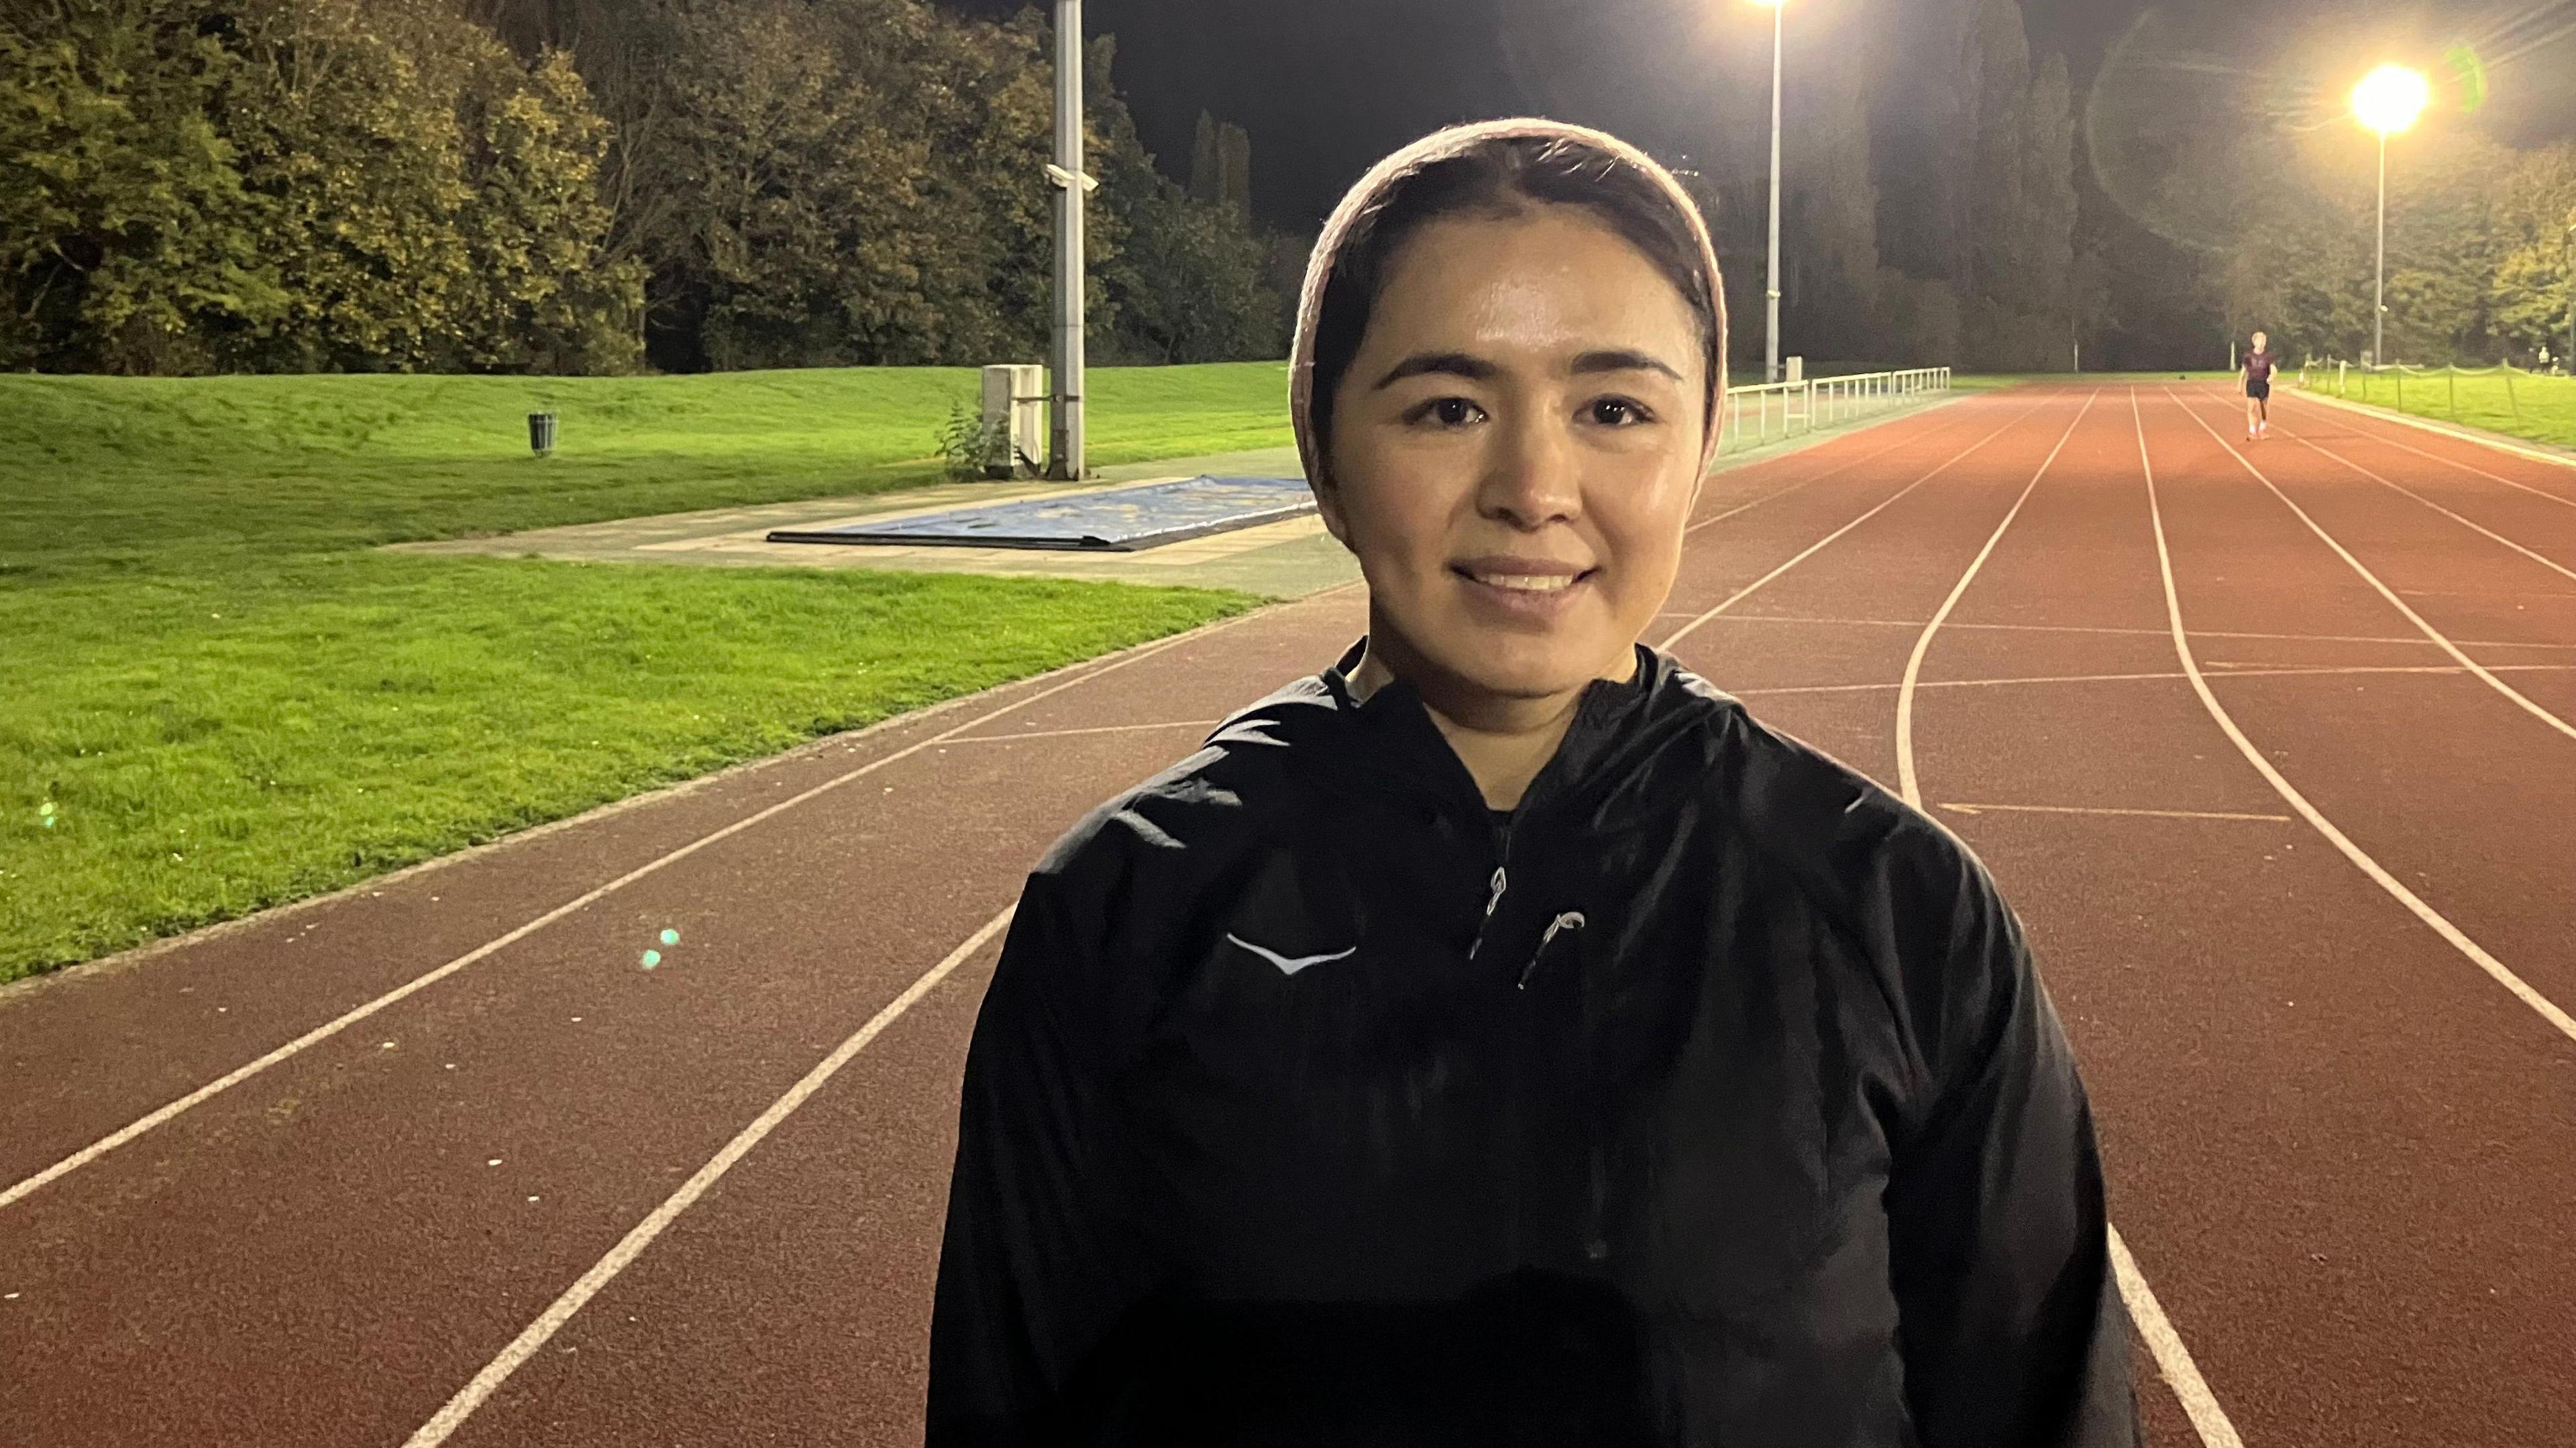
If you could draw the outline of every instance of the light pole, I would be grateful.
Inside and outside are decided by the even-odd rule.
[[[1056,40],[1057,160],[1045,169],[1055,189],[1056,255],[1051,438],[1047,477],[1071,482],[1084,476],[1085,437],[1083,396],[1086,366],[1085,327],[1085,198],[1099,183],[1084,172],[1084,60],[1082,0],[1057,0],[1055,11]]]
[[[2374,313],[2373,366],[2385,365],[2385,243],[2387,200],[2387,138],[2412,128],[2430,101],[2430,86],[2424,74],[2397,65],[2384,65],[2370,72],[2356,86],[2351,96],[2353,111],[2360,123],[2378,134],[2378,231]]]
[[[1780,380],[1780,363],[1782,135],[1782,91],[1785,0],[1753,0],[1774,11],[1774,42],[1770,155],[1765,382],[1774,384]]]

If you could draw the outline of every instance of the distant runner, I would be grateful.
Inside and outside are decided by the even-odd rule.
[[[2275,359],[2268,349],[2268,335],[2259,331],[2252,336],[2252,350],[2245,354],[2241,370],[2247,399],[2248,439],[2254,440],[2268,436],[2268,402]]]

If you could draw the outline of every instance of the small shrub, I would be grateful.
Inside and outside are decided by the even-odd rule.
[[[987,424],[978,408],[961,401],[951,401],[948,418],[937,434],[938,451],[948,477],[959,481],[986,478],[988,464],[997,459],[1011,459],[1008,423],[998,420]]]

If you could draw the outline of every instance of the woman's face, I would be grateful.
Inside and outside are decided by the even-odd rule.
[[[1514,218],[1450,217],[1425,227],[1394,256],[1359,352],[1335,392],[1328,486],[1318,491],[1328,526],[1357,555],[1371,590],[1373,646],[1418,683],[1495,702],[1566,695],[1598,677],[1628,678],[1633,647],[1669,594],[1703,467],[1706,362],[1695,314],[1672,283],[1633,246],[1577,208],[1542,205]]]

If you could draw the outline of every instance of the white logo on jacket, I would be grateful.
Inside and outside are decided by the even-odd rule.
[[[1224,938],[1229,942],[1261,958],[1275,966],[1285,975],[1292,976],[1309,967],[1344,959],[1356,953],[1356,946],[1334,953],[1290,958],[1229,933]]]

